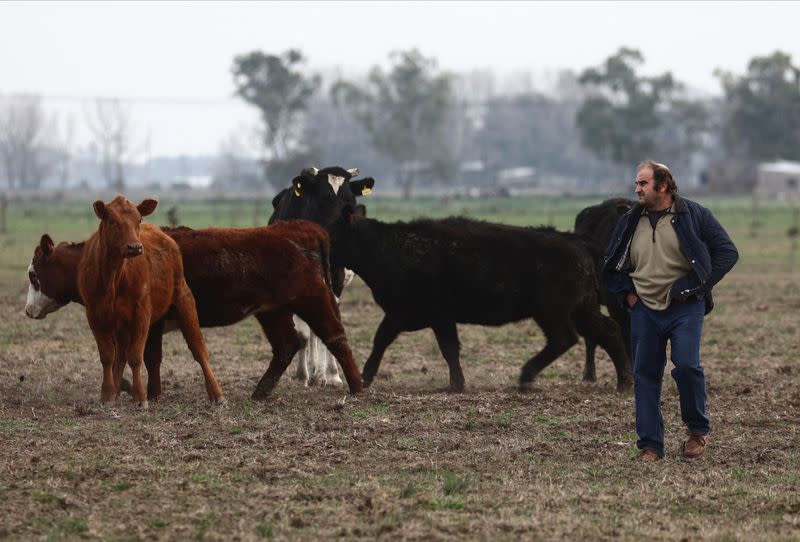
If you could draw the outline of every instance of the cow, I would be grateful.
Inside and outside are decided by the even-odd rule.
[[[619,218],[629,210],[636,202],[625,198],[611,198],[599,204],[588,207],[579,212],[575,219],[574,232],[586,240],[591,247],[591,252],[595,260],[595,265],[598,272],[607,246]],[[627,309],[615,303],[601,283],[600,303],[607,306],[610,316],[619,325],[628,358],[631,358],[630,314]],[[595,357],[596,343],[585,337],[586,357],[583,380],[591,382],[596,381]]]
[[[143,217],[151,214],[157,206],[156,200],[146,199],[136,206],[119,194],[110,204],[99,200],[93,204],[94,213],[101,220],[98,229],[86,242],[77,270],[77,290],[85,306],[87,319],[96,341],[103,370],[101,401],[109,404],[117,399],[125,364],[130,365],[132,373],[131,395],[136,405],[146,408],[149,400],[140,375],[149,327],[169,314],[177,323],[192,353],[202,370],[209,399],[216,403],[223,400],[222,391],[209,365],[207,350],[200,330],[193,296],[184,278],[181,255],[175,241],[154,226],[143,222]]]
[[[323,229],[310,222],[298,221],[290,228],[281,222],[262,228],[193,230],[185,227],[162,229],[176,242],[182,253],[186,282],[194,294],[200,326],[207,327],[231,325],[254,313],[273,348],[273,358],[252,395],[256,401],[266,398],[304,341],[296,333],[291,318],[293,312],[304,315],[335,354],[342,367],[352,394],[362,390],[360,377],[345,337],[337,307],[332,299],[328,270],[329,238]],[[41,318],[70,302],[83,302],[76,285],[77,264],[84,249],[84,243],[61,243],[55,247],[46,233],[35,251],[29,271],[29,292],[26,312],[30,318]],[[156,398],[161,394],[160,375],[162,333],[173,328],[170,319],[166,318],[151,325],[145,350],[145,364],[148,370],[148,395]]]
[[[599,287],[592,257],[579,240],[568,234],[558,234],[551,229],[513,227],[456,217],[438,220],[386,223],[360,216],[353,207],[345,207],[340,218],[330,229],[332,244],[332,266],[349,267],[369,286],[376,302],[385,313],[373,339],[373,348],[363,368],[362,378],[366,387],[373,381],[385,351],[401,332],[431,328],[449,368],[449,392],[463,392],[465,383],[459,360],[459,342],[456,323],[464,323],[497,326],[531,317],[545,333],[546,346],[523,366],[519,379],[520,391],[529,390],[536,375],[577,342],[578,333],[601,345],[609,354],[616,368],[618,390],[625,390],[631,387],[630,365],[616,323],[599,311]]]
[[[327,227],[337,219],[343,206],[356,204],[356,196],[368,195],[374,185],[374,179],[369,177],[356,181],[351,181],[359,172],[357,168],[346,170],[338,166],[322,168],[305,168],[292,182],[292,186],[279,192],[272,201],[274,211],[269,219],[270,224],[277,220],[293,219],[301,217]],[[294,317],[295,328],[307,341],[306,347],[302,348],[298,354],[296,377],[306,385],[317,383],[336,386],[342,384],[333,358],[322,343],[299,317]],[[354,275],[351,271],[341,268],[333,268],[332,272],[337,303],[344,287],[348,284]]]

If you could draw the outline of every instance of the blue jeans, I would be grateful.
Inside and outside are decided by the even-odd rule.
[[[703,369],[700,363],[700,342],[704,319],[705,305],[703,299],[691,299],[684,302],[673,301],[667,309],[659,311],[650,309],[640,300],[633,306],[631,314],[631,333],[637,434],[639,438],[636,445],[641,449],[649,448],[656,451],[660,456],[664,456],[664,433],[661,409],[661,395],[663,374],[666,363],[666,344],[669,339],[671,346],[671,360],[675,366],[671,372],[679,393],[682,419],[691,433],[706,434],[711,430],[706,410],[706,389]]]

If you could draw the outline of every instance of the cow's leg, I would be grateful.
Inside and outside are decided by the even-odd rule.
[[[293,324],[291,311],[285,309],[255,314],[273,349],[273,356],[266,371],[257,384],[251,398],[255,400],[264,400],[274,388],[290,363],[297,351],[305,345],[305,341],[299,336]]]
[[[177,296],[174,304],[177,323],[195,360],[200,364],[203,374],[208,397],[213,403],[220,403],[224,402],[222,391],[214,375],[209,363],[207,349],[200,328],[194,299],[186,283],[182,281],[181,291]]]
[[[324,382],[326,385],[330,385],[334,387],[340,387],[343,383],[339,374],[338,367],[335,357],[330,352],[327,348],[323,346],[322,355],[324,362]]]
[[[596,382],[596,377],[595,352],[596,351],[597,343],[584,335],[585,351],[585,363],[583,375],[583,380],[587,382]]]
[[[307,342],[297,353],[297,362],[296,379],[301,381],[307,387],[310,382],[309,368],[311,364],[312,351],[312,346],[309,341],[310,337],[310,329],[304,321],[298,317],[294,315],[293,322],[296,330],[300,337]]]
[[[601,345],[611,358],[614,364],[617,375],[617,390],[622,391],[632,388],[632,375],[630,361],[627,355],[619,327],[612,319],[604,315],[596,308],[586,307],[580,307],[575,315],[575,326],[580,334]]]
[[[578,338],[571,321],[567,316],[554,313],[547,316],[547,320],[542,319],[538,322],[544,333],[547,341],[544,348],[527,362],[522,369],[519,382],[520,390],[525,392],[531,388],[533,379],[547,366],[577,343]]]
[[[365,386],[369,386],[372,382],[377,372],[385,351],[397,337],[401,330],[389,316],[385,315],[377,329],[373,341],[373,348],[363,368],[362,377]]]
[[[354,362],[352,352],[347,342],[346,335],[340,318],[340,314],[333,293],[321,282],[316,289],[317,294],[295,300],[292,304],[292,310],[307,322],[312,332],[316,334],[322,341],[341,366],[351,393],[357,393],[363,390],[361,377]],[[313,292],[313,285],[308,286],[309,293]]]
[[[324,385],[329,385],[336,387],[341,386],[343,383],[340,377],[335,357],[330,352],[323,344],[319,344],[322,363],[321,367]],[[353,274],[350,270],[350,279],[345,278],[345,287],[352,279]],[[337,309],[339,305],[339,298],[335,297]],[[347,278],[347,270],[345,270]],[[340,317],[341,319],[341,313],[339,312]]]
[[[148,374],[147,391],[147,395],[150,400],[157,401],[161,394],[161,387],[160,368],[162,360],[162,344],[164,324],[163,318],[150,327],[144,349],[144,364]]]
[[[141,368],[143,364],[145,347],[149,326],[143,323],[136,331],[130,343],[129,348],[126,349],[127,353],[126,357],[132,373],[131,394],[134,405],[144,409],[148,408],[148,396],[143,381]]]
[[[628,359],[632,359],[631,344],[631,316],[630,311],[622,307],[612,303],[608,308],[610,317],[616,322],[619,327]]]
[[[433,325],[433,331],[437,340],[440,349],[449,367],[449,377],[450,381],[449,392],[463,393],[465,382],[459,359],[459,353],[460,347],[457,329],[455,322],[448,322],[448,323]]]
[[[116,355],[116,346],[112,335],[99,332],[92,329],[97,346],[103,373],[101,388],[101,402],[109,404],[115,401],[117,394],[117,388],[115,384],[114,376],[113,372]]]

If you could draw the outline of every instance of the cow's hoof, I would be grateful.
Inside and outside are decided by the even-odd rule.
[[[343,382],[339,376],[337,375],[336,377],[324,380],[324,385],[326,386],[330,386],[336,388],[342,387],[343,386]]]
[[[149,404],[148,400],[142,400],[144,401],[135,402],[134,405],[137,409],[142,410],[148,410],[149,408]]]
[[[584,375],[582,379],[583,382],[588,383],[594,383],[597,381],[596,376],[592,375]]]
[[[461,385],[451,385],[446,388],[446,392],[452,394],[460,394],[464,393],[465,389],[464,385],[463,384]]]
[[[223,396],[218,396],[220,397],[213,398],[211,399],[211,403],[216,406],[223,406],[227,404],[227,399]]]
[[[629,381],[625,382],[619,383],[617,385],[617,392],[624,393],[628,393],[633,391],[633,383]]]
[[[519,385],[519,392],[524,394],[531,393],[534,391],[534,386],[532,381],[528,381],[526,382],[520,382]]]

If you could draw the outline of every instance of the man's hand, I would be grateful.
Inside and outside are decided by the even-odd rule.
[[[638,300],[638,295],[634,292],[628,292],[626,295],[626,303],[629,309],[631,309]]]

